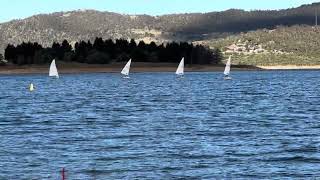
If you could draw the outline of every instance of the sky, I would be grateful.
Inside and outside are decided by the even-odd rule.
[[[310,4],[314,2],[319,2],[320,0],[246,0],[0,0],[1,4],[0,9],[0,22],[4,22],[15,19],[20,19],[39,14],[76,10],[81,9],[92,9],[102,11],[107,11],[125,14],[141,14],[158,15],[180,13],[202,12],[223,11],[232,8],[248,10],[255,10],[259,9],[264,10],[284,9],[288,8],[297,7],[303,4]]]

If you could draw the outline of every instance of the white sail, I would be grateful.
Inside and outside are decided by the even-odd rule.
[[[231,60],[231,56],[229,56],[229,58],[226,64],[224,72],[224,75],[228,76],[230,74]]]
[[[122,70],[121,73],[122,74],[126,76],[128,76],[130,71],[131,59],[130,59]]]
[[[59,78],[59,76],[56,66],[55,59],[54,59],[51,64],[50,67],[49,71],[49,75],[50,77],[55,76],[53,77]]]
[[[184,58],[181,59],[183,60],[181,60],[179,65],[176,71],[176,74],[179,75],[183,75],[184,73]]]

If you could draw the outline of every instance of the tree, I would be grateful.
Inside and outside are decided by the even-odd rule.
[[[223,58],[223,55],[220,49],[218,48],[216,48],[212,50],[212,52],[213,58],[212,56],[213,61],[210,63],[215,64],[216,64],[220,63]]]
[[[68,42],[67,40],[64,40],[61,45],[61,46],[63,53],[71,52],[72,51],[72,47]]]
[[[134,39],[131,39],[129,44],[129,48],[132,50],[136,48],[137,46],[137,45]]]
[[[49,48],[45,49],[44,49],[37,51],[36,52],[34,56],[34,63],[37,64],[43,64],[51,62],[53,58],[52,53],[49,51],[53,51]]]
[[[10,44],[9,43],[5,49],[5,59],[9,61],[14,63],[14,62],[16,58],[16,47]]]
[[[87,56],[87,61],[85,61],[89,64],[106,64],[110,62],[110,58],[109,55],[100,51],[95,50],[91,50],[89,53],[88,58]]]
[[[93,44],[93,48],[99,51],[103,51],[104,49],[104,42],[102,38],[99,38],[97,36]]]
[[[7,64],[5,63],[7,62],[3,61],[3,57],[4,58],[2,54],[0,52],[0,66],[3,66]]]
[[[54,58],[57,58],[61,60],[62,59],[64,54],[62,49],[59,43],[55,42],[52,44],[52,53],[54,54],[52,54]]]

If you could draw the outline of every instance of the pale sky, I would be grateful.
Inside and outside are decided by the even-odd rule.
[[[178,13],[205,12],[218,11],[226,10],[232,8],[250,10],[254,10],[258,9],[265,10],[283,9],[297,7],[303,4],[310,4],[314,2],[320,2],[315,0],[0,0],[1,3],[0,8],[0,23],[14,19],[19,19],[42,13],[48,13],[81,9],[92,9],[102,11],[107,11],[125,14],[141,14],[158,15]]]

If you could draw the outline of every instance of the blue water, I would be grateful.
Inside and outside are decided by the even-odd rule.
[[[184,79],[176,79],[172,73],[140,73],[132,74],[130,79],[123,79],[117,74],[62,74],[60,80],[50,79],[44,75],[22,75],[0,76],[0,179],[60,179],[60,169],[65,166],[68,179],[217,179],[282,179],[286,178],[303,179],[320,178],[320,71],[287,71],[251,72],[233,72],[233,81],[224,81],[220,73],[187,73]],[[31,93],[27,90],[30,82],[34,83],[36,91]]]

